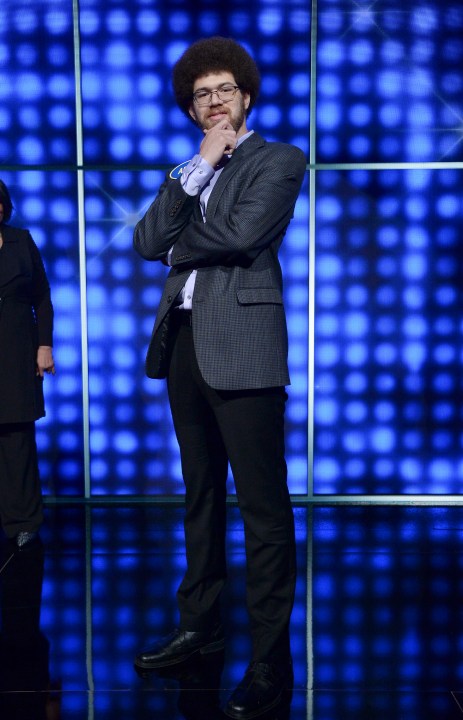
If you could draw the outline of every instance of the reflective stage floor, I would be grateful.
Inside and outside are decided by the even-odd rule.
[[[134,655],[156,637],[167,634],[176,624],[175,592],[184,570],[182,508],[174,505],[48,505],[40,543],[14,555],[6,542],[1,547],[0,720],[154,720],[216,720],[223,717],[220,707],[241,678],[249,657],[249,640],[244,602],[244,562],[242,528],[237,508],[230,505],[228,539],[229,579],[223,610],[226,639],[225,655],[183,667],[179,677],[153,675],[146,679],[138,677],[133,668]],[[295,680],[292,696],[263,720],[450,720],[463,717],[463,507],[319,506],[313,508],[295,507],[299,570],[296,601],[292,622],[292,648]]]

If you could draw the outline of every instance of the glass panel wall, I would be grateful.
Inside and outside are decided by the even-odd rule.
[[[200,36],[233,36],[246,46],[262,69],[262,92],[248,125],[269,140],[294,143],[307,154],[308,174],[281,251],[290,342],[289,358],[292,381],[287,409],[287,455],[291,493],[303,500],[326,495],[456,495],[461,483],[462,343],[459,234],[462,222],[463,114],[461,62],[463,58],[463,10],[453,1],[402,4],[396,0],[369,3],[344,0],[236,1],[226,8],[219,1],[174,3],[53,0],[36,4],[7,0],[0,9],[0,176],[10,187],[16,208],[11,224],[29,228],[42,251],[51,282],[56,316],[55,345],[58,375],[46,382],[47,417],[37,424],[44,492],[52,496],[176,496],[184,491],[164,383],[144,377],[144,359],[166,271],[163,265],[142,261],[132,250],[132,229],[156,194],[167,170],[195,154],[201,139],[196,128],[175,106],[170,81],[172,66],[186,47]]]

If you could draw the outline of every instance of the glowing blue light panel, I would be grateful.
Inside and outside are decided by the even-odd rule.
[[[324,0],[318,2],[317,45],[317,162],[338,162],[462,160],[463,154],[463,80],[461,72],[463,52],[463,8],[460,3],[435,0],[422,3],[397,0]]]
[[[72,4],[69,0],[49,0],[45,3],[31,3],[27,0],[3,1],[0,7],[0,164],[36,165],[49,163],[67,165],[76,161],[75,130],[75,91]]]
[[[438,170],[318,172],[317,189],[316,290],[315,325],[315,423],[314,472],[316,493],[429,494],[460,493],[463,479],[462,444],[463,370],[463,297],[461,291],[461,232],[463,213],[461,199],[462,171]]]
[[[199,146],[200,134],[176,106],[171,86],[171,68],[187,46],[201,37],[216,35],[236,38],[246,46],[260,66],[263,80],[258,106],[253,110],[251,127],[262,132],[265,138],[291,142],[308,152],[309,50],[310,14],[308,4],[299,0],[238,4],[227,7],[219,2],[184,3],[161,6],[156,2],[114,4],[109,0],[80,0],[80,15],[84,140],[84,153],[86,163],[125,164],[179,163],[193,156]]]
[[[54,312],[54,356],[57,375],[44,377],[46,417],[37,421],[36,428],[40,471],[44,494],[49,495],[82,495],[84,473],[82,407],[82,367],[79,260],[76,175],[72,172],[54,171],[2,171],[0,176],[8,186],[15,209],[9,225],[28,228],[42,255],[51,289]]]

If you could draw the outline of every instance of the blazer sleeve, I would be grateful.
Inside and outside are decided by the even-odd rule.
[[[190,196],[184,191],[179,179],[173,179],[167,175],[155,199],[144,216],[137,224],[134,231],[133,243],[134,249],[146,260],[163,260],[186,226],[190,221],[195,208],[199,208],[199,196]]]
[[[187,223],[177,236],[170,263],[179,269],[219,265],[249,265],[262,251],[283,235],[293,215],[295,203],[299,194],[306,167],[305,155],[298,148],[282,144],[270,151],[265,151],[264,162],[247,163],[247,172],[238,170],[224,189],[215,214],[209,214],[210,197],[206,224],[200,220]]]
[[[53,346],[53,330],[54,312],[51,297],[51,291],[41,255],[29,232],[27,238],[29,246],[29,250],[32,261],[33,272],[32,279],[32,304],[37,322],[38,344],[46,346]]]

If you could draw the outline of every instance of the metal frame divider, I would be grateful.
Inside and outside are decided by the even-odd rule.
[[[73,0],[73,31],[75,82],[76,132],[77,180],[78,204],[79,258],[79,273],[81,310],[82,389],[83,433],[84,465],[84,490],[85,498],[89,499],[91,495],[90,473],[89,425],[88,341],[87,307],[86,260],[85,227],[85,196],[83,138],[81,51],[79,13],[79,0]],[[87,720],[94,720],[94,677],[93,673],[92,574],[92,541],[91,506],[85,505],[85,573],[86,581],[85,604],[86,628],[86,662],[88,693],[88,706]]]

